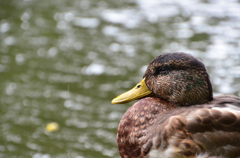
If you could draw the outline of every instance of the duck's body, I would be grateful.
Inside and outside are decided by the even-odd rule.
[[[157,98],[152,97],[148,97],[140,100],[130,107],[121,120],[119,125],[117,137],[118,146],[120,155],[124,158],[157,157],[169,158],[182,157],[193,157],[198,155],[213,156],[222,156],[232,158],[240,156],[240,98],[233,96],[221,96],[215,98],[206,104],[194,105],[190,107],[177,107],[175,105]]]
[[[212,97],[212,87],[206,70],[203,64],[197,59],[185,53],[175,53],[171,54],[164,54],[154,59],[150,64],[144,75],[144,80],[129,92],[126,93],[113,100],[113,103],[122,103],[141,98],[138,102],[131,106],[121,119],[118,129],[117,138],[119,152],[122,158],[140,158],[161,157],[165,158],[188,157],[209,157],[213,156],[220,157],[227,157],[231,158],[240,156],[240,98],[235,96],[224,96]],[[148,90],[144,89],[144,92],[141,91],[145,83]],[[146,95],[148,97],[142,98]]]

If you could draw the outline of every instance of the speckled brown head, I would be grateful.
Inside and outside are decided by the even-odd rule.
[[[144,75],[145,82],[149,90],[153,92],[155,96],[168,101],[173,102],[179,105],[187,105],[200,104],[205,103],[213,99],[212,90],[212,86],[210,81],[209,76],[204,65],[201,61],[189,54],[183,53],[168,53],[159,56],[152,60],[147,69]]]

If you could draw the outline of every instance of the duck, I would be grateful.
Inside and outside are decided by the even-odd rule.
[[[189,54],[180,52],[162,54],[156,57],[151,61],[146,70],[141,81],[135,87],[113,99],[111,104],[122,104],[137,100],[126,112],[121,119],[117,131],[117,140],[118,150],[121,158],[203,158],[212,157],[231,158],[240,157],[240,98],[233,95],[227,95],[213,96],[213,90],[209,75],[204,64],[200,60]]]

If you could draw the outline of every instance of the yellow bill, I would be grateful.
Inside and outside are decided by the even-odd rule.
[[[145,83],[145,78],[140,82],[139,82],[135,87],[128,91],[120,95],[112,100],[112,104],[121,104],[130,102],[134,100],[142,98],[148,96],[152,95],[152,91],[150,91],[147,87]]]

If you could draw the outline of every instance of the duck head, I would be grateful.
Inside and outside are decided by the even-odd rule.
[[[152,96],[157,97],[170,102],[176,103],[177,105],[184,106],[198,104],[202,104],[212,100],[213,99],[212,90],[212,86],[206,69],[204,65],[201,61],[189,54],[183,53],[168,53],[159,56],[153,59],[147,68],[142,81],[129,91],[124,93],[112,100],[112,104],[118,104],[125,103],[148,96]]]

